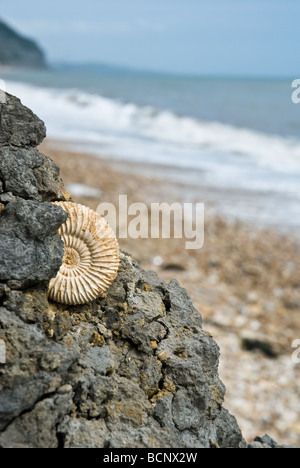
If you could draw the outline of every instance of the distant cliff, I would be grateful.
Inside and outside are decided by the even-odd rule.
[[[3,65],[23,67],[31,67],[42,68],[46,66],[46,62],[44,54],[37,44],[32,40],[25,38],[17,33],[0,19],[0,66]]]

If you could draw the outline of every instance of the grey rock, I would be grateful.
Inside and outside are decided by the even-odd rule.
[[[35,201],[28,201],[19,199],[8,204],[2,213],[0,220],[0,280],[5,281],[14,280],[23,282],[27,285],[37,281],[48,280],[55,276],[61,264],[63,255],[63,243],[57,233],[60,226],[67,218],[66,212],[59,207],[54,206],[49,203],[39,203]]]
[[[189,318],[190,314],[193,318],[193,327],[202,327],[202,317],[195,309],[192,302],[185,289],[177,288],[180,286],[177,280],[173,279],[167,287],[167,292],[165,296],[165,302],[167,309],[169,309],[171,313],[169,318],[170,322],[175,321],[179,321],[183,324],[181,325],[191,328],[191,324]],[[182,310],[182,303],[185,303],[185,308],[186,309]],[[176,295],[173,291],[177,291]],[[189,314],[185,313],[189,310]]]
[[[96,420],[80,420],[74,419],[69,416],[66,416],[58,428],[58,433],[63,443],[65,448],[100,448],[107,447],[107,442],[110,438],[110,435],[105,423],[104,419],[98,421]]]
[[[217,419],[216,424],[216,436],[218,443],[221,448],[236,448],[238,443],[239,448],[247,448],[247,445],[245,441],[241,439],[241,432],[239,428],[236,420],[234,416],[229,413],[225,408],[222,408],[220,414]]]
[[[265,446],[261,443],[259,442],[255,442],[255,441],[253,442],[249,444],[248,443],[248,448],[251,449],[263,449],[267,447]],[[270,448],[269,446],[268,448]]]
[[[8,192],[0,195],[0,199],[2,204],[2,208],[1,213],[2,213],[4,206],[3,204],[6,204],[13,201],[16,201],[16,197],[10,192]]]
[[[12,291],[7,294],[1,311],[0,336],[7,344],[7,364],[1,366],[0,433],[0,446],[45,447],[65,446],[70,447],[200,447],[223,446],[238,447],[244,442],[236,421],[222,407],[225,389],[217,374],[219,349],[212,338],[202,330],[197,312],[186,298],[186,292],[176,283],[166,284],[153,275],[145,272],[126,254],[122,254],[122,270],[106,296],[86,306],[68,307],[48,302],[46,288],[41,285],[27,291]],[[103,346],[94,345],[94,337],[101,329],[105,334]],[[171,294],[171,302],[178,305],[174,314],[168,306]],[[159,354],[165,350],[168,356],[162,360]],[[51,410],[51,416],[45,424],[46,413]],[[157,350],[150,345],[155,340],[158,345]],[[177,315],[181,299],[180,321]],[[21,427],[29,428],[24,436]]]
[[[0,147],[0,177],[4,191],[13,195],[27,199],[42,201],[64,200],[62,185],[64,185],[59,177],[59,170],[52,160],[42,154],[38,150],[31,148],[27,149],[23,148]],[[5,201],[4,195],[1,196],[2,202]]]
[[[272,438],[267,434],[263,435],[265,436],[260,437],[256,437],[252,443],[248,444],[248,448],[258,448],[277,449],[295,449],[300,447],[287,446],[285,445],[280,445]]]
[[[1,105],[0,136],[0,182],[1,186],[0,235],[0,281],[6,282],[6,288],[13,289],[20,289],[31,285],[39,281],[46,281],[55,276],[61,264],[63,253],[63,244],[58,234],[59,227],[66,219],[67,215],[62,209],[46,202],[64,199],[63,183],[59,177],[59,170],[52,160],[38,152],[33,146],[38,145],[43,139],[46,133],[44,123],[27,108],[16,98],[7,93],[5,103]],[[5,296],[3,286],[1,290],[1,297]]]
[[[10,427],[11,423],[17,420],[22,413],[31,412],[35,407],[37,403],[58,390],[64,383],[60,375],[67,371],[79,357],[80,350],[74,346],[71,351],[61,343],[55,342],[46,339],[42,324],[48,318],[42,315],[45,311],[43,303],[38,296],[45,295],[46,291],[42,292],[30,291],[25,294],[21,293],[23,302],[16,303],[6,299],[6,307],[0,308],[0,328],[4,330],[0,332],[1,338],[6,342],[7,364],[0,366],[1,383],[0,402],[0,431]],[[33,303],[36,308],[36,312],[41,322],[34,323],[28,318],[26,323],[18,317],[19,309],[23,309],[22,316],[26,319],[26,311]]]
[[[175,428],[175,423],[173,419],[173,406],[174,394],[165,392],[167,393],[161,395],[156,402],[155,407],[153,411],[153,416],[159,423],[161,427]]]
[[[185,290],[174,280],[167,284],[154,273],[143,271],[127,252],[121,254],[122,267],[107,294],[90,304],[70,307],[48,301],[48,280],[55,275],[61,264],[63,247],[57,231],[66,218],[66,212],[48,202],[63,199],[58,169],[53,162],[29,146],[38,144],[44,136],[44,125],[15,98],[8,96],[7,104],[3,106],[0,142],[0,177],[1,186],[0,239],[0,338],[6,345],[6,364],[0,364],[0,447],[45,448],[67,447],[114,448],[176,448],[247,447],[236,421],[223,407],[225,388],[218,376],[219,348],[211,336],[202,329],[202,319]]]
[[[71,395],[58,395],[44,399],[36,404],[30,413],[26,413],[15,419],[7,428],[1,439],[1,446],[4,448],[37,448],[41,447],[58,448],[60,444],[60,439],[55,430],[62,420],[65,414],[70,411],[72,403],[72,399]],[[43,420],[43,429],[41,432],[40,421]]]
[[[0,146],[5,145],[10,145],[20,147],[30,146],[34,147],[39,145],[42,142],[46,135],[46,128],[43,122],[29,109],[23,105],[19,99],[7,93],[6,94],[5,103],[0,105],[1,114],[0,125]]]
[[[279,447],[278,446],[277,442],[273,439],[267,434],[263,435],[265,436],[260,437],[256,437],[254,440],[254,442],[260,443],[266,446],[270,446],[268,447],[273,448]]]

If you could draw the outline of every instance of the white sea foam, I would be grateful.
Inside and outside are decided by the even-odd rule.
[[[233,184],[251,189],[282,191],[299,195],[300,155],[300,140],[261,133],[256,131],[215,122],[200,121],[189,117],[182,117],[168,111],[159,111],[152,107],[140,107],[132,103],[125,103],[76,90],[51,89],[13,82],[7,82],[7,91],[16,95],[45,121],[50,138],[88,144],[92,152],[113,157],[171,165],[177,167],[204,170],[212,183],[225,186]]]

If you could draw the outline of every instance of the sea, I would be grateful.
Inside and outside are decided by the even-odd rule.
[[[123,69],[116,67],[89,65],[55,65],[46,70],[8,70],[0,72],[0,78],[7,91],[17,96],[41,118],[45,121],[49,138],[64,145],[70,149],[116,160],[133,162],[146,171],[160,173],[161,178],[193,189],[194,198],[203,193],[206,202],[214,206],[216,211],[229,217],[241,219],[256,225],[300,233],[300,105],[292,102],[294,76],[289,79],[210,77],[175,75]]]

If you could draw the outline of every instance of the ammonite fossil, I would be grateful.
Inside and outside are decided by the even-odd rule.
[[[54,204],[63,208],[69,215],[68,220],[59,228],[59,233],[64,243],[64,255],[62,265],[56,277],[50,281],[49,290],[49,298],[56,302],[71,305],[85,304],[99,297],[106,292],[116,277],[118,271],[120,255],[118,243],[114,233],[104,218],[89,208],[79,204],[68,202],[55,202]]]

